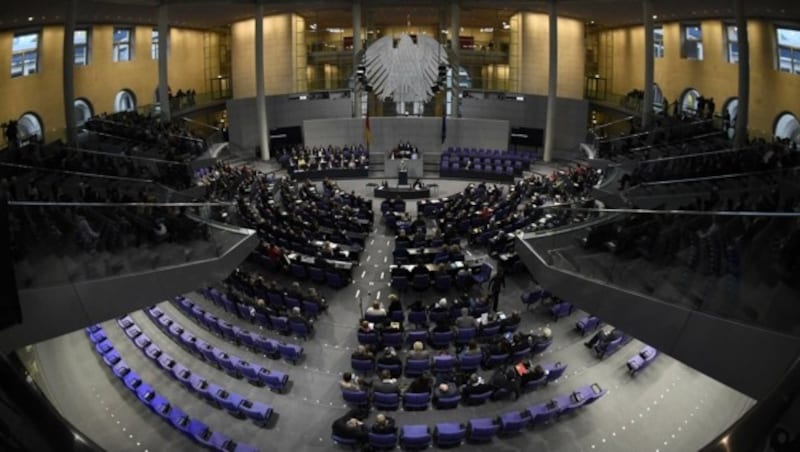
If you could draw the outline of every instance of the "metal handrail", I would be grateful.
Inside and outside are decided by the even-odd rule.
[[[45,172],[49,172],[59,174],[65,174],[86,177],[133,182],[144,183],[150,184],[155,182],[151,179],[144,179],[120,176],[104,175],[93,173],[89,173],[74,171],[31,166],[29,165],[1,162],[0,161],[0,166],[5,167],[24,169]]]

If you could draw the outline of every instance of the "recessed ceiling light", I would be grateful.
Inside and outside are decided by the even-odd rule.
[[[652,17],[653,20],[657,20],[658,19],[658,15],[656,14],[655,13]]]
[[[34,17],[30,16],[28,18],[29,23],[30,22],[34,20]]]

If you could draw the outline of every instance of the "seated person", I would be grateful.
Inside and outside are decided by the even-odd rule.
[[[343,416],[335,420],[332,425],[332,434],[341,438],[355,440],[362,444],[366,444],[368,437],[368,432],[367,428],[360,419],[364,419],[368,416],[368,412],[365,413],[363,409],[352,409]]]
[[[465,307],[461,309],[461,315],[455,321],[455,326],[460,329],[475,328],[477,327],[477,322],[475,318],[469,314],[469,309]]]
[[[373,385],[373,393],[380,393],[389,394],[393,393],[400,394],[400,389],[398,384],[397,379],[392,377],[388,370],[383,370],[380,375],[380,379]]]
[[[415,266],[414,266],[411,272],[412,277],[416,276],[417,275],[424,275],[430,277],[430,272],[427,267],[423,264],[419,264]]]
[[[402,366],[402,362],[397,355],[397,353],[393,347],[386,347],[381,357],[377,359],[377,364],[385,366]]]
[[[543,327],[535,334],[532,330],[529,337],[529,341],[532,347],[542,344],[546,343],[552,340],[552,330],[548,327]]]
[[[409,359],[420,360],[429,359],[430,355],[429,351],[424,349],[424,344],[420,341],[415,341],[412,346],[412,350],[407,353],[407,358]]]
[[[516,400],[520,394],[520,381],[514,370],[515,369],[502,367],[495,371],[490,380],[490,384],[495,390],[495,394],[499,398],[504,391],[514,395]]]
[[[395,294],[390,294],[388,298],[389,302],[390,302],[387,311],[390,315],[393,312],[403,311],[403,307],[398,296]]]
[[[359,325],[358,332],[367,334],[368,333],[374,333],[374,331],[369,321],[365,320],[362,320]]]
[[[405,392],[408,393],[431,393],[433,381],[428,375],[420,375],[411,382]]]
[[[452,331],[449,321],[445,320],[440,320],[436,322],[435,327],[431,328],[430,333],[444,333]]]
[[[359,345],[356,349],[351,355],[351,359],[364,360],[370,360],[374,362],[374,354],[364,345]]]
[[[501,329],[505,330],[512,329],[518,326],[521,320],[519,312],[515,310],[511,314],[500,321]]]
[[[356,391],[361,390],[358,377],[354,375],[349,371],[343,373],[342,379],[339,383],[342,389],[352,390]]]
[[[295,306],[292,309],[288,318],[289,323],[300,323],[304,325],[309,332],[313,331],[313,327],[309,321],[301,315],[301,311],[300,308]]]
[[[461,356],[468,355],[479,355],[483,354],[477,342],[473,338],[468,344],[466,349],[461,352]]]
[[[500,336],[491,343],[487,349],[487,353],[490,355],[500,355],[509,354],[511,351],[511,343],[502,336]]]
[[[493,390],[492,386],[484,382],[484,380],[475,373],[470,375],[468,383],[463,386],[461,392],[464,397],[469,397],[470,395],[481,394]]]
[[[516,333],[512,338],[510,352],[513,353],[521,352],[525,350],[530,348],[528,340],[524,336],[524,335],[520,333]]]
[[[479,329],[481,333],[485,330],[497,326],[499,326],[499,322],[495,314],[490,312],[484,317],[478,319]]]
[[[325,311],[328,307],[326,299],[320,295],[316,288],[312,287],[308,289],[307,295],[303,299],[317,305],[321,311]]]
[[[433,393],[433,402],[435,406],[438,403],[440,398],[448,398],[454,396],[458,394],[458,389],[455,383],[449,382],[451,383],[442,383],[438,385],[435,389]]]
[[[401,229],[398,234],[398,235],[395,240],[395,248],[406,248],[410,247],[411,241],[407,235],[405,229]],[[403,247],[399,246],[401,245],[406,245]]]
[[[588,348],[592,348],[596,346],[602,349],[615,340],[623,336],[622,330],[614,329],[609,332],[605,330],[600,331],[588,341],[583,344]]]
[[[397,433],[397,429],[394,419],[380,412],[376,417],[376,421],[373,425],[371,429],[372,432],[378,434],[392,434]]]
[[[514,367],[518,376],[520,377],[520,382],[522,386],[532,381],[537,381],[546,375],[547,371],[540,365],[533,366],[529,360],[528,360],[517,363]]]
[[[387,312],[385,308],[381,305],[379,301],[374,301],[371,306],[366,309],[366,315],[373,317],[380,317],[384,318],[387,316]]]
[[[431,307],[430,307],[429,311],[432,313],[438,313],[445,314],[445,313],[449,314],[449,309],[446,298],[441,298],[436,304]]]
[[[413,312],[417,312],[426,311],[426,309],[422,301],[423,300],[418,299],[413,303],[409,306],[409,310]]]

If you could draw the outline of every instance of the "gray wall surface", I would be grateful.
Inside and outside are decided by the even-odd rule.
[[[505,120],[509,121],[511,127],[523,127],[545,129],[547,96],[526,95],[523,101],[518,101],[510,98],[505,100],[495,99],[486,99],[464,98],[461,104],[461,113],[464,118],[481,118]],[[556,138],[554,153],[554,157],[572,157],[577,152],[580,143],[586,135],[588,115],[588,101],[562,98],[557,98]]]
[[[265,97],[267,116],[267,122],[269,129],[302,125],[304,120],[320,118],[349,118],[352,114],[352,103],[350,98],[309,100],[300,100],[292,99],[287,95],[278,95]],[[258,133],[256,121],[255,97],[229,100],[226,106],[228,111],[229,129],[229,140],[232,145],[247,149],[254,149],[258,144]]]
[[[506,150],[510,129],[508,120],[458,118],[454,119],[450,118],[446,119],[446,139],[443,144],[441,140],[442,128],[442,119],[438,117],[378,117],[370,119],[371,138],[370,149],[372,153],[385,153],[394,148],[402,141],[407,141],[416,146],[424,153],[432,152],[437,153],[442,149],[451,146],[469,147]],[[303,124],[304,141],[307,146],[326,146],[330,144],[364,144],[365,120],[356,118],[306,120]]]

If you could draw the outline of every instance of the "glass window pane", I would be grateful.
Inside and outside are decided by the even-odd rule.
[[[691,40],[696,41],[702,40],[702,32],[700,26],[685,26],[685,36],[687,40]]]
[[[33,33],[29,34],[19,35],[13,38],[12,45],[12,52],[15,53],[33,50],[36,50],[38,47],[38,33]]]
[[[130,37],[130,30],[128,29],[115,29],[114,34],[114,42],[117,43],[125,42],[129,41]]]
[[[88,33],[87,30],[76,30],[74,33],[74,44],[77,45],[82,45],[87,43],[87,37]]]
[[[75,47],[75,55],[74,64],[79,65],[85,65],[88,63],[87,54],[88,49],[84,46]]]
[[[796,30],[781,28],[777,29],[778,44],[782,46],[788,46],[798,48],[800,48],[800,30]]]
[[[727,29],[727,37],[729,42],[738,42],[738,27],[734,26],[728,26]]]

